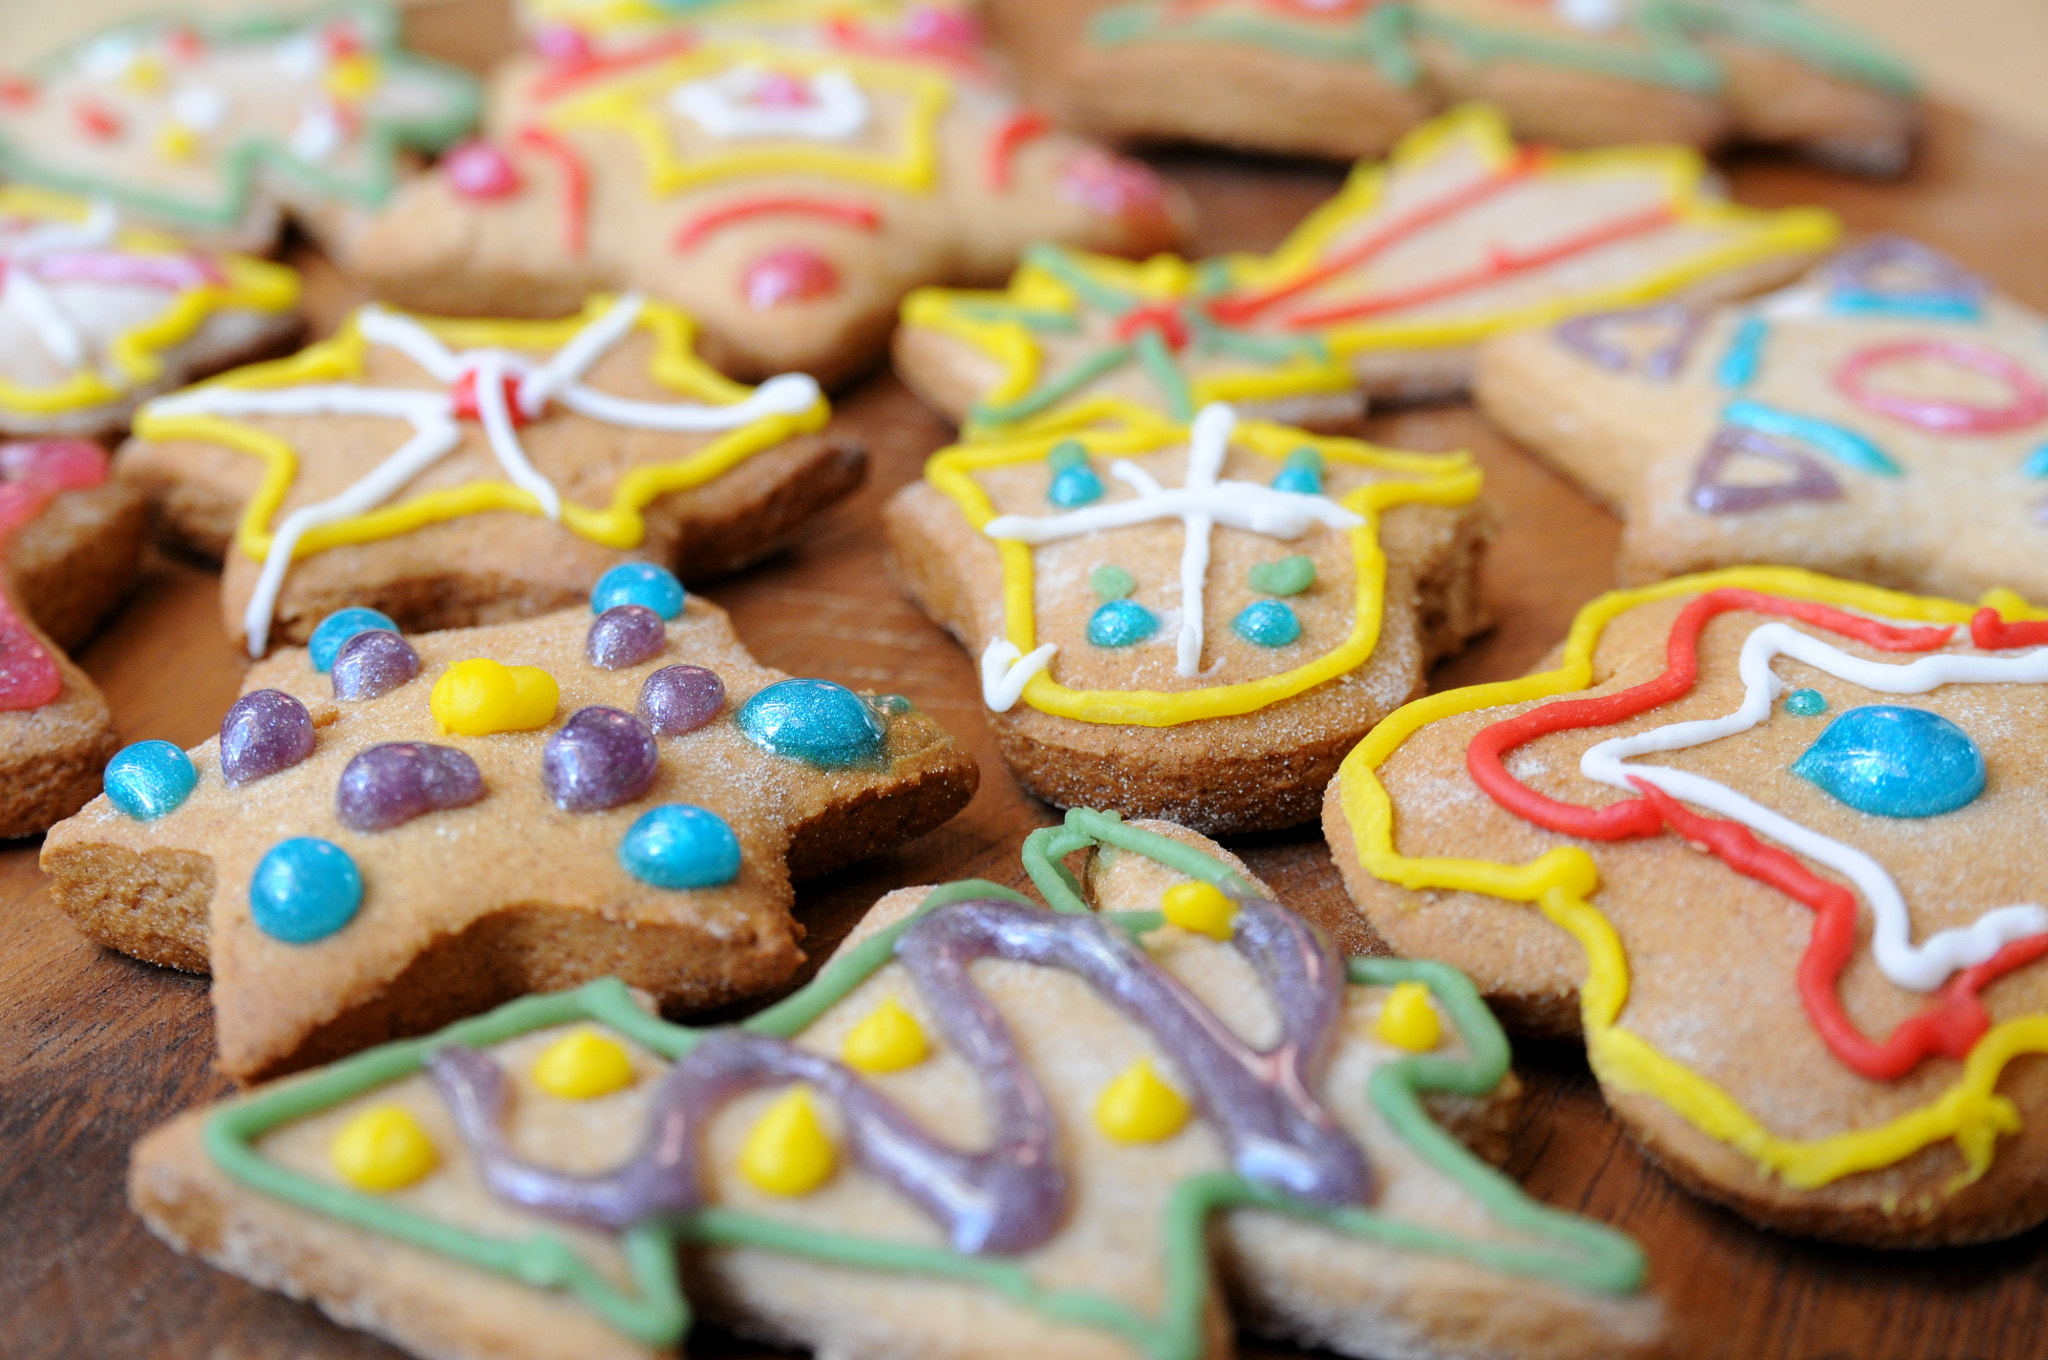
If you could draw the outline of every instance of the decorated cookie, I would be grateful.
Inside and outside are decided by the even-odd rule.
[[[649,559],[695,579],[731,570],[781,547],[803,522],[859,485],[865,457],[819,435],[829,411],[813,379],[787,374],[752,390],[729,381],[695,359],[692,321],[672,307],[630,295],[591,298],[579,315],[553,322],[459,321],[409,316],[374,305],[359,309],[336,336],[286,360],[254,366],[146,405],[119,460],[124,476],[151,491],[167,536],[199,554],[225,559],[223,606],[229,630],[260,657],[271,639],[304,643],[319,620],[344,605],[374,606],[408,628],[447,628],[534,614],[579,601],[607,569],[628,560]]]
[[[187,238],[260,253],[275,245],[288,214],[317,227],[343,209],[373,209],[391,194],[407,151],[441,149],[472,127],[479,107],[476,84],[466,73],[410,54],[398,45],[396,14],[382,4],[351,0],[304,20],[257,18],[222,25],[155,19],[114,28],[26,70],[0,77],[0,175],[113,202],[129,217],[168,228]]]
[[[892,572],[911,598],[977,657],[990,723],[1005,761],[1027,790],[1058,807],[1113,803],[1134,814],[1165,816],[1212,833],[1288,826],[1314,817],[1337,762],[1377,720],[1420,691],[1428,665],[1484,625],[1476,574],[1494,519],[1479,497],[1481,473],[1466,455],[1408,454],[1264,423],[1242,422],[1221,403],[1205,408],[1191,427],[1151,420],[1078,432],[994,438],[941,451],[885,509]]]
[[[1026,841],[1025,862],[1048,907],[982,880],[887,895],[812,984],[737,1026],[689,1030],[654,1019],[617,980],[517,1002],[483,1018],[185,1116],[137,1145],[130,1202],[169,1243],[428,1356],[673,1356],[698,1309],[746,1333],[825,1355],[1186,1360],[1233,1354],[1233,1314],[1254,1330],[1359,1356],[1614,1358],[1646,1354],[1661,1324],[1636,1245],[1607,1228],[1531,1201],[1433,1120],[1444,1109],[1464,1128],[1496,1122],[1511,1084],[1506,1041],[1464,977],[1438,964],[1343,956],[1217,847],[1176,828],[1079,811]],[[1092,848],[1079,881],[1060,860]]]
[[[444,313],[554,315],[593,288],[636,288],[686,307],[703,322],[707,358],[745,380],[796,368],[832,384],[863,370],[883,351],[901,297],[920,284],[999,282],[1028,243],[1045,239],[1116,254],[1142,255],[1175,244],[1189,215],[1184,200],[1143,166],[1053,131],[962,57],[956,26],[917,21],[927,6],[876,19],[877,5],[807,21],[807,6],[707,6],[706,29],[670,26],[629,42],[597,43],[572,26],[541,29],[538,55],[509,63],[495,75],[486,140],[458,149],[351,242],[342,263],[382,297]]]
[[[83,641],[126,595],[133,582],[147,530],[145,505],[138,493],[108,480],[108,458],[101,446],[76,439],[0,443],[0,840],[36,834],[84,805],[99,788],[101,770],[119,744],[107,705],[89,678],[61,650]]]
[[[1711,148],[1732,140],[1789,146],[1817,159],[1863,173],[1894,174],[1906,166],[1919,117],[1911,72],[1865,36],[1797,0],[1145,0],[992,0],[994,20],[1019,48],[1039,96],[1071,125],[1114,139],[1198,141],[1283,153],[1352,157],[1379,154],[1442,101],[1476,99],[1499,105],[1524,137],[1578,147],[1657,140]]]
[[[2000,586],[2048,599],[2048,323],[1928,247],[1884,236],[1843,251],[1795,287],[1745,305],[1710,312],[1662,306],[1575,319],[1553,329],[1502,339],[1484,350],[1476,392],[1488,416],[1626,518],[1620,572],[1630,583],[1753,561],[1777,561],[1900,587],[1973,598]]]
[[[2039,857],[2008,851],[2043,835],[2041,720],[2048,707],[2048,622],[2007,594],[1987,608],[1894,593],[1786,568],[1742,568],[1606,595],[1582,612],[1555,671],[1433,696],[1393,714],[1347,759],[1329,794],[1325,824],[1337,863],[1368,922],[1398,954],[1446,958],[1467,971],[1510,1019],[1543,1031],[1582,1031],[1594,1072],[1616,1114],[1683,1184],[1784,1230],[1886,1246],[1952,1244],[2011,1236],[2048,1217],[2035,1154],[2048,1100],[2035,1065],[2015,1060],[2048,1048],[2048,918]]]
[[[1357,419],[1362,397],[1436,397],[1458,392],[1469,378],[1473,346],[1490,335],[1596,309],[1669,300],[1734,298],[1789,279],[1836,239],[1834,219],[1819,210],[1760,211],[1733,206],[1701,184],[1704,166],[1690,150],[1666,146],[1570,155],[1514,145],[1497,113],[1475,106],[1454,111],[1409,137],[1386,164],[1360,165],[1345,188],[1268,256],[1231,256],[1192,264],[1164,254],[1138,265],[1045,245],[1034,247],[1004,294],[924,289],[907,300],[895,346],[899,372],[936,407],[976,431],[1039,423],[1073,423],[1138,404],[1184,422],[1207,400],[1230,400],[1277,421],[1326,427]]]
[[[308,1065],[402,1034],[419,1033],[530,990],[556,990],[613,972],[672,1008],[699,1009],[780,984],[801,962],[790,884],[916,837],[964,807],[977,782],[974,764],[937,725],[896,696],[862,696],[827,680],[790,679],[751,660],[723,613],[656,569],[621,568],[583,608],[496,627],[403,636],[363,609],[324,622],[309,651],[286,651],[252,669],[217,738],[187,753],[160,741],[126,749],[109,770],[105,795],[51,833],[42,854],[58,906],[97,942],[157,963],[212,974],[221,1068],[241,1079]]]

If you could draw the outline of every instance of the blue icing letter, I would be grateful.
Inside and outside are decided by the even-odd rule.
[[[349,607],[328,615],[314,630],[308,643],[311,663],[317,672],[329,673],[343,645],[354,637],[366,631],[380,631],[400,632],[398,625],[386,615],[376,610],[362,607]]]
[[[684,588],[673,572],[652,564],[635,562],[622,564],[607,571],[599,580],[591,595],[592,613],[600,614],[619,605],[634,604],[649,608],[666,620],[671,620],[683,613],[686,599]]]
[[[1979,796],[1987,783],[1984,756],[1966,732],[1946,718],[1926,710],[1894,705],[1871,705],[1848,710],[1835,719],[1792,767],[1792,771],[1858,811],[1889,817],[1928,817],[1960,809]]]
[[[618,853],[622,865],[637,878],[659,888],[678,890],[711,887],[728,883],[738,875],[741,865],[741,848],[728,824],[714,813],[693,805],[671,804],[654,807],[635,822],[621,842]]]
[[[348,854],[338,846],[321,838],[299,837],[282,841],[267,853],[257,867],[249,888],[252,917],[257,927],[276,939],[295,944],[313,943],[339,931],[354,918],[363,897],[363,884],[358,868]]]
[[[1278,648],[1296,641],[1301,633],[1301,626],[1293,609],[1286,603],[1276,600],[1262,600],[1247,606],[1237,617],[1233,625],[1234,631],[1244,640],[1261,646]]]
[[[132,744],[116,754],[105,769],[104,790],[115,807],[130,818],[141,821],[155,820],[179,808],[197,785],[197,772],[186,752],[169,742],[154,740]]]
[[[789,679],[770,685],[753,696],[739,710],[735,718],[745,735],[769,752],[823,768],[837,768],[877,761],[885,752],[887,728],[873,706],[845,686],[819,679]]]
[[[1098,647],[1111,648],[1129,646],[1143,641],[1157,632],[1158,620],[1149,609],[1129,599],[1117,599],[1103,603],[1090,617],[1087,632],[1090,643]]]

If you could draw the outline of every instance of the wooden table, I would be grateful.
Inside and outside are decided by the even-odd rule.
[[[30,841],[0,847],[0,1346],[6,1360],[396,1356],[389,1347],[161,1247],[124,1208],[122,1184],[129,1143],[169,1115],[230,1089],[210,1068],[212,1023],[205,981],[149,967],[86,945],[51,907]],[[2048,1355],[2048,1232],[1985,1249],[1899,1256],[1827,1247],[1764,1234],[1678,1191],[1609,1120],[1578,1053],[1523,1047],[1519,1065],[1531,1089],[1529,1119],[1509,1168],[1538,1197],[1617,1225],[1645,1242],[1672,1319],[1673,1355],[1703,1360],[1993,1360]],[[841,396],[835,428],[867,444],[873,469],[865,491],[825,518],[799,549],[705,593],[729,610],[755,654],[774,667],[907,694],[956,733],[982,763],[983,787],[964,815],[908,848],[800,889],[799,911],[821,956],[878,895],[896,886],[978,875],[1022,883],[1015,859],[1024,835],[1054,815],[1018,790],[994,755],[970,659],[894,592],[883,575],[879,508],[950,432],[884,372]],[[1738,198],[1757,205],[1828,204],[1856,231],[1902,229],[1941,245],[2030,304],[2048,311],[2048,153],[2022,139],[1939,110],[1913,174],[1904,184],[1857,184],[1768,158],[1730,167]],[[1459,405],[1375,416],[1371,436],[1396,447],[1475,450],[1507,518],[1488,575],[1500,627],[1434,677],[1438,687],[1502,678],[1525,670],[1560,637],[1577,607],[1609,584],[1619,527]],[[235,695],[243,663],[221,634],[214,580],[187,566],[158,562],[125,612],[82,654],[128,739],[204,740]],[[1339,183],[1338,169],[1181,154],[1159,160],[1202,204],[1201,252],[1268,247]],[[1345,938],[1351,916],[1317,829],[1231,843],[1287,900]],[[503,26],[478,28],[454,6],[425,11],[420,39],[431,51],[474,56],[510,39]],[[309,260],[314,307],[324,328],[353,300],[333,272]],[[757,1350],[707,1330],[692,1339],[693,1356],[759,1355]],[[1247,1342],[1252,1356],[1288,1353]]]

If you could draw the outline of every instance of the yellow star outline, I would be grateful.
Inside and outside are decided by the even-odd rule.
[[[527,9],[540,21],[567,25],[591,34],[606,36],[627,30],[654,27],[672,28],[694,19],[709,24],[806,24],[841,17],[870,22],[886,21],[901,16],[903,6],[883,0],[713,0],[694,13],[686,7],[665,5],[652,0],[530,0]]]

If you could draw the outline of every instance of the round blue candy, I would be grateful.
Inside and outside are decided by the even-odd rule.
[[[1276,648],[1290,644],[1300,638],[1301,626],[1295,611],[1286,603],[1276,600],[1262,600],[1248,606],[1234,619],[1233,630],[1243,639],[1257,645]]]
[[[743,732],[758,745],[772,753],[823,768],[838,768],[877,761],[885,751],[887,730],[881,715],[865,700],[842,685],[819,679],[789,679],[770,685],[753,696],[739,710],[735,718]]]
[[[319,838],[299,837],[279,842],[259,862],[249,889],[252,918],[259,929],[276,939],[295,944],[311,943],[338,932],[354,918],[364,894],[361,874],[351,857],[337,845]]]
[[[1158,620],[1151,610],[1129,599],[1117,599],[1106,602],[1096,609],[1090,618],[1087,631],[1088,639],[1092,645],[1108,648],[1128,646],[1141,642],[1153,635],[1158,627]]]
[[[1062,508],[1072,508],[1089,504],[1104,497],[1105,489],[1100,477],[1087,465],[1064,468],[1056,473],[1049,487],[1048,498],[1051,503]]]
[[[339,653],[346,643],[362,632],[378,630],[396,633],[401,631],[393,620],[379,611],[363,607],[351,607],[334,612],[321,621],[312,634],[308,644],[311,663],[316,671],[324,674],[330,672]]]
[[[103,785],[109,799],[123,814],[140,821],[154,820],[176,810],[190,795],[197,783],[197,771],[185,751],[167,741],[153,740],[132,744],[115,755],[106,768]]]
[[[622,605],[640,605],[652,610],[664,620],[672,620],[683,613],[687,593],[674,573],[653,564],[635,562],[622,564],[607,571],[599,580],[591,595],[592,612],[598,614]]]
[[[1980,750],[1966,732],[1949,720],[1930,711],[1897,705],[1871,705],[1848,710],[1835,719],[1792,767],[1793,773],[1810,781],[1852,808],[1875,815],[1905,818],[1929,817],[1958,809],[1978,798],[1987,784],[1986,765]]]
[[[737,876],[741,866],[741,848],[732,830],[722,818],[704,808],[682,804],[668,804],[653,808],[635,822],[621,842],[618,853],[621,864],[636,877],[660,889],[686,889],[712,887],[728,883]]]
[[[1810,688],[1801,688],[1793,692],[1787,697],[1785,705],[1787,712],[1796,716],[1816,716],[1825,711],[1827,707],[1826,697],[1818,691]]]
[[[1290,452],[1282,469],[1273,482],[1274,489],[1300,494],[1319,495],[1323,492],[1323,459],[1317,450],[1309,446],[1301,446]]]

